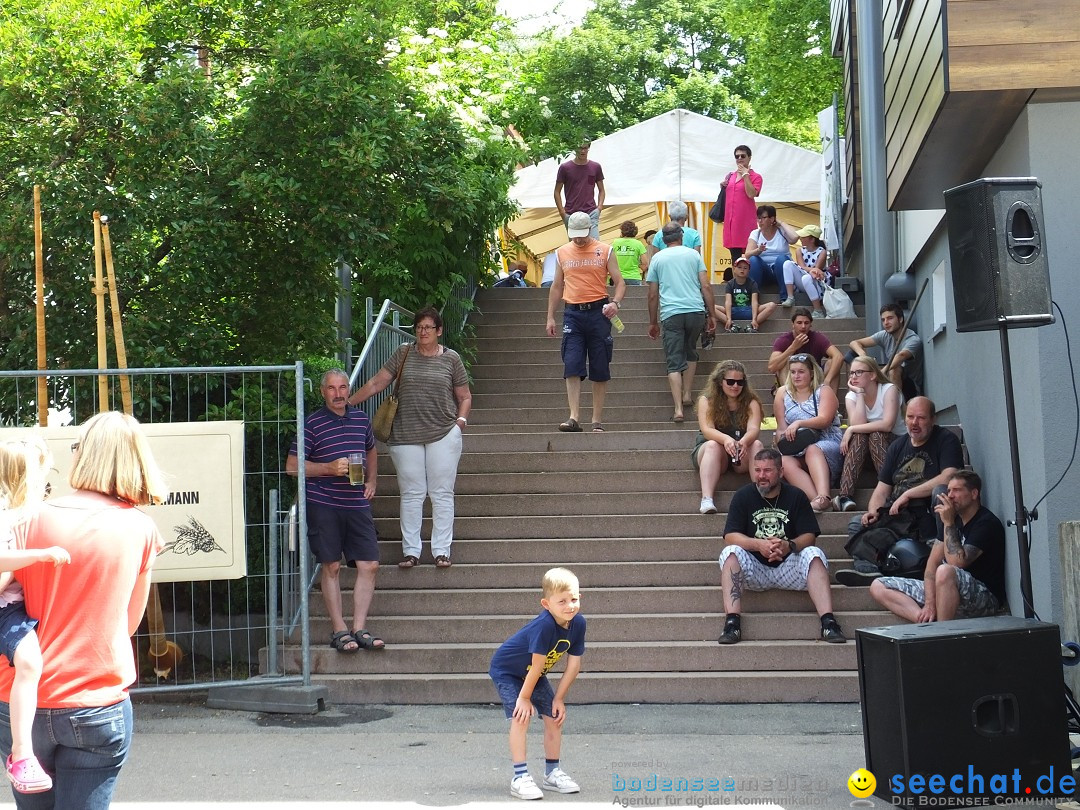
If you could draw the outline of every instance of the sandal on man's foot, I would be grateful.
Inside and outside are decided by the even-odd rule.
[[[380,638],[373,636],[368,630],[359,630],[352,634],[360,649],[371,650],[382,650],[386,647],[384,641]]]
[[[567,421],[559,425],[558,429],[563,432],[581,432],[582,428],[577,419],[569,418]]]
[[[606,432],[601,422],[593,422],[591,427],[593,433],[602,433]]]
[[[443,569],[452,567],[452,563],[449,556],[444,555],[440,555],[435,558],[435,567]]]
[[[361,648],[355,636],[347,630],[337,632],[332,635],[329,646],[341,653],[356,653]]]
[[[413,555],[407,555],[398,563],[398,567],[402,569],[408,569],[414,567],[419,564],[419,559]]]

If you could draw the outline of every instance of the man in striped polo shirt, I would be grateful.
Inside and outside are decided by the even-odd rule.
[[[325,405],[307,417],[304,432],[307,522],[309,547],[321,564],[321,591],[332,625],[330,646],[340,652],[351,653],[362,649],[384,649],[384,642],[365,629],[367,614],[373,594],[379,556],[377,539],[370,503],[376,491],[377,453],[369,418],[362,410],[348,405],[349,381],[343,370],[333,369],[323,374],[320,389]],[[344,620],[339,578],[342,557],[357,571],[353,593],[353,630],[349,631]],[[363,486],[351,486],[349,475],[349,456],[353,453],[364,453],[365,473]],[[293,441],[286,463],[286,473],[296,475],[298,470],[297,443]]]

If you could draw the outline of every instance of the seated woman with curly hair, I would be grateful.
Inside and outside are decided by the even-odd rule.
[[[751,386],[744,366],[736,360],[725,360],[717,365],[710,375],[697,404],[699,432],[691,457],[699,473],[702,494],[699,512],[704,515],[717,512],[713,498],[720,476],[730,468],[739,473],[747,474],[753,457],[764,447],[758,439],[762,417],[761,401]]]

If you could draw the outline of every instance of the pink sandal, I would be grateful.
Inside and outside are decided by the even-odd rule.
[[[14,788],[18,792],[27,794],[43,792],[51,790],[53,786],[53,779],[44,771],[36,757],[32,756],[14,762],[9,754],[6,763],[7,775]]]

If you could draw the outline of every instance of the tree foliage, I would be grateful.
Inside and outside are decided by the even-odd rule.
[[[823,0],[763,0],[752,5],[731,0],[690,0],[674,5],[654,0],[598,0],[581,25],[567,35],[547,34],[526,56],[522,73],[525,87],[513,109],[513,116],[539,158],[568,152],[583,133],[595,136],[610,133],[679,106],[752,130],[806,146],[817,146],[816,112],[829,104],[841,81],[839,63],[830,57],[827,36],[828,4]]]
[[[290,0],[269,4],[244,0],[6,0],[0,10],[0,347],[7,368],[28,367],[34,357],[32,187],[40,183],[43,194],[50,364],[75,367],[95,366],[92,211],[108,214],[131,366],[275,362],[334,350],[335,264],[343,258],[356,269],[355,296],[391,297],[408,307],[445,300],[454,280],[485,266],[488,234],[511,212],[506,198],[517,150],[490,121],[471,113],[459,93],[433,94],[395,65],[400,29],[377,3]],[[414,25],[449,8],[435,0],[393,10]],[[483,5],[459,5],[459,36],[486,13]]]

